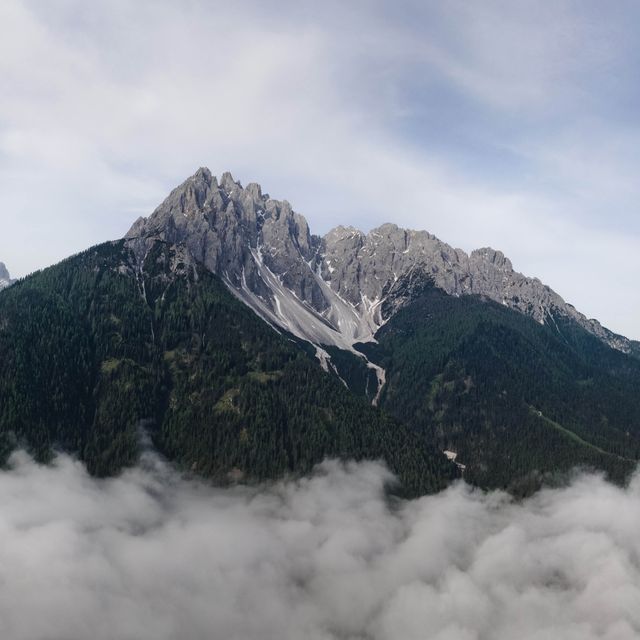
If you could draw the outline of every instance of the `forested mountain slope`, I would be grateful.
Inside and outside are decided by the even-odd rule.
[[[560,316],[545,326],[490,300],[476,296],[452,297],[427,282],[419,295],[376,333],[377,343],[358,346],[386,370],[386,382],[379,403],[392,414],[433,438],[439,448],[457,452],[457,461],[466,465],[465,479],[481,485],[527,492],[546,474],[583,466],[605,470],[613,480],[622,480],[634,469],[640,454],[640,361],[609,347],[576,324]]]
[[[454,466],[420,435],[351,394],[337,378],[322,371],[317,361],[302,351],[292,340],[270,327],[230,294],[217,277],[192,260],[184,250],[157,241],[141,255],[132,241],[103,244],[23,280],[0,294],[0,435],[4,457],[16,446],[25,446],[43,461],[58,447],[78,453],[93,474],[109,475],[136,461],[141,429],[148,429],[156,446],[184,468],[220,480],[275,478],[290,472],[303,473],[327,456],[355,459],[384,459],[401,480],[405,494],[416,494],[438,490],[458,474]]]

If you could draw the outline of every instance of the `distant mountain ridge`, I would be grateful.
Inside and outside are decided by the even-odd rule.
[[[1,290],[9,286],[14,282],[11,278],[8,270],[3,262],[0,262],[0,290]]]
[[[401,229],[395,224],[384,224],[366,234],[352,227],[339,226],[322,237],[312,235],[305,218],[294,211],[288,202],[271,199],[255,182],[244,187],[227,172],[218,180],[207,168],[202,168],[172,192],[150,216],[137,221],[125,237],[149,242],[156,239],[185,245],[195,259],[223,278],[232,291],[265,320],[317,345],[332,345],[352,351],[354,343],[372,341],[375,332],[412,298],[407,293],[407,282],[415,281],[417,274],[432,279],[435,285],[451,295],[481,295],[531,317],[541,324],[554,322],[558,316],[570,319],[616,350],[640,355],[640,344],[605,328],[596,320],[587,318],[542,281],[519,274],[502,252],[486,247],[467,253],[443,242],[428,232]]]

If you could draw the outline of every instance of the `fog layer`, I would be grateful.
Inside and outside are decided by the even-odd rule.
[[[13,469],[0,475],[0,637],[4,639],[260,639],[329,639],[338,638],[470,640],[640,638],[640,478],[624,491],[596,477],[582,475],[568,488],[544,491],[518,505],[502,494],[473,491],[461,483],[438,495],[407,502],[388,502],[383,493],[390,474],[379,464],[322,464],[311,478],[263,487],[218,489],[180,477],[160,461],[147,458],[147,468],[133,470],[114,480],[91,479],[81,464],[63,455],[50,467],[37,466],[23,452],[13,456]]]

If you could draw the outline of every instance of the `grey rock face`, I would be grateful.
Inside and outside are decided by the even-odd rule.
[[[427,232],[401,229],[392,224],[385,224],[365,235],[354,230],[339,227],[326,235],[322,244],[322,275],[341,295],[357,306],[363,300],[379,300],[390,287],[406,274],[416,269],[432,278],[436,285],[452,295],[481,294],[530,315],[541,323],[546,316],[546,310],[555,303],[557,307],[564,304],[556,294],[536,280],[527,278],[514,271],[510,261],[500,252],[489,248],[479,249],[469,255],[444,243]],[[393,308],[388,308],[387,314],[393,314]]]
[[[568,317],[615,349],[628,353],[637,350],[637,344],[604,328],[597,320],[587,318],[549,287],[536,278],[529,278],[514,270],[511,261],[501,252],[488,247],[475,250],[469,255],[446,244],[427,232],[401,229],[392,224],[385,224],[366,235],[352,228],[339,227],[329,232],[323,239],[321,246],[322,263],[321,274],[332,288],[362,311],[370,304],[383,300],[377,322],[385,322],[407,301],[405,297],[393,299],[395,283],[416,271],[431,277],[437,286],[452,295],[478,294],[532,317],[540,323],[552,322],[555,315]]]
[[[241,289],[244,282],[254,294],[269,297],[270,292],[260,276],[258,266],[260,259],[272,271],[282,276],[284,285],[304,299],[308,298],[321,308],[323,301],[314,279],[300,263],[310,259],[314,250],[307,223],[303,217],[293,212],[290,203],[277,201],[262,193],[259,184],[249,184],[245,189],[228,173],[224,174],[219,183],[207,168],[203,168],[173,191],[148,219],[139,219],[125,237],[159,238],[173,244],[185,244],[192,256],[214,272],[224,277],[234,288]]]
[[[13,281],[10,277],[10,275],[4,263],[0,262],[0,290],[5,288],[11,285]]]
[[[184,244],[192,256],[221,277],[235,294],[269,322],[317,343],[338,344],[345,347],[354,341],[345,340],[339,327],[334,324],[336,309],[348,315],[351,322],[357,324],[358,318],[351,306],[340,301],[312,267],[321,239],[311,236],[306,220],[292,210],[289,202],[276,200],[263,193],[259,185],[251,183],[244,188],[226,172],[219,181],[206,169],[201,169],[194,175],[173,191],[149,218],[137,220],[126,237],[131,243],[135,241],[136,251],[144,250],[144,241],[159,239],[174,244]]]
[[[226,172],[219,181],[204,167],[173,191],[148,219],[138,219],[126,236],[140,251],[151,238],[186,246],[191,256],[222,277],[232,291],[268,322],[316,344],[331,344],[350,349],[355,342],[372,340],[376,330],[412,297],[412,293],[430,276],[436,285],[452,295],[479,294],[529,316],[541,323],[552,322],[558,315],[568,317],[614,348],[627,352],[636,348],[634,343],[605,329],[595,320],[589,320],[538,279],[528,278],[514,270],[510,261],[499,251],[489,248],[478,249],[469,255],[444,243],[428,232],[402,229],[393,224],[385,224],[366,234],[352,227],[337,227],[321,238],[312,235],[304,217],[294,212],[289,202],[272,199],[253,183],[244,187]]]

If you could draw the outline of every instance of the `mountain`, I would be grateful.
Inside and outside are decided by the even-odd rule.
[[[540,485],[545,476],[580,466],[605,470],[610,478],[623,482],[636,467],[640,455],[640,361],[611,348],[579,325],[559,315],[542,325],[502,305],[478,296],[450,296],[437,287],[426,283],[413,302],[397,312],[376,334],[377,342],[359,346],[387,372],[379,404],[383,409],[430,438],[440,450],[455,452],[457,462],[465,465],[465,479],[481,486],[507,488],[516,493],[526,494]]]
[[[285,201],[273,200],[255,183],[244,187],[227,172],[219,180],[203,168],[172,192],[149,217],[137,220],[123,240],[99,246],[20,281],[0,294],[0,454],[5,457],[15,446],[26,446],[42,461],[59,448],[77,453],[95,475],[107,475],[135,462],[141,439],[150,436],[156,447],[184,469],[222,481],[256,480],[306,472],[326,455],[347,459],[383,459],[399,477],[406,496],[435,491],[462,474],[471,483],[527,495],[545,482],[561,480],[576,467],[596,468],[623,484],[640,460],[640,362],[638,345],[586,318],[540,281],[518,274],[502,253],[486,248],[465,255],[426,232],[403,230],[389,223],[366,234],[342,226],[321,237],[312,235],[306,221]]]
[[[331,371],[354,392],[368,398],[464,465],[467,479],[483,486],[499,486],[525,492],[545,476],[580,465],[599,468],[620,481],[632,471],[639,456],[640,412],[640,371],[639,344],[612,332],[584,316],[543,283],[516,272],[503,253],[486,247],[467,254],[446,244],[427,232],[404,230],[388,223],[365,234],[352,227],[337,227],[323,237],[313,236],[305,219],[286,201],[273,200],[256,183],[244,187],[226,172],[219,181],[205,168],[177,187],[149,218],[137,220],[126,237],[142,251],[157,239],[186,247],[193,259],[219,275],[233,293],[268,323],[311,343],[322,366]]]
[[[120,241],[101,245],[28,277],[0,294],[0,456],[5,459],[16,446],[26,446],[38,460],[47,461],[57,449],[74,452],[85,462],[92,475],[107,476],[136,461],[141,442],[149,435],[157,448],[184,469],[224,482],[239,480],[253,481],[308,471],[326,457],[383,459],[400,478],[404,494],[415,495],[440,489],[459,473],[423,436],[348,391],[336,377],[328,374],[291,338],[277,333],[230,293],[218,277],[193,260],[186,248],[157,241],[147,245],[142,259],[135,243]]]
[[[13,281],[10,277],[10,275],[4,263],[0,262],[0,290],[1,290],[11,285]]]
[[[501,252],[488,248],[476,250],[469,255],[444,243],[426,231],[403,230],[392,224],[386,224],[365,234],[353,227],[337,227],[322,237],[312,235],[304,217],[294,212],[289,202],[272,199],[255,182],[244,187],[226,172],[219,182],[207,168],[202,169],[173,191],[148,219],[140,218],[127,234],[127,238],[154,239],[159,238],[171,243],[184,243],[195,259],[220,276],[238,296],[264,319],[318,345],[325,344],[351,350],[354,343],[371,341],[375,333],[407,300],[398,295],[398,282],[413,272],[429,275],[439,288],[451,295],[481,295],[531,317],[541,324],[552,322],[558,316],[571,320],[610,346],[625,353],[640,353],[640,344],[607,330],[595,320],[588,319],[538,279],[526,277],[514,270],[511,263]]]

